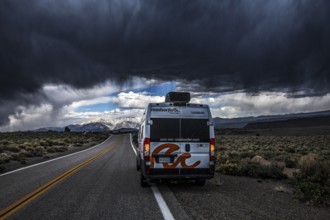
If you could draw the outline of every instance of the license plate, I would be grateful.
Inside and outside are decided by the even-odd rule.
[[[159,157],[159,163],[170,163],[171,161],[170,157]]]

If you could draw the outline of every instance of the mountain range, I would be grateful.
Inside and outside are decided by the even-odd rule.
[[[285,124],[289,121],[292,126],[294,126],[292,122],[298,126],[316,126],[319,124],[322,125],[327,121],[328,116],[330,116],[330,110],[326,111],[315,112],[305,113],[296,113],[280,115],[264,115],[255,117],[251,117],[231,118],[232,119],[224,118],[220,118],[218,117],[214,119],[215,128],[219,129],[228,128],[255,128],[262,124],[262,127],[271,126],[276,122],[276,125],[279,126]],[[311,121],[316,121],[312,125]],[[320,118],[327,119],[323,121]],[[299,121],[299,123],[296,122]]]
[[[286,126],[296,126],[301,127],[307,126],[328,125],[330,114],[330,110],[328,111],[315,112],[307,113],[297,113],[281,115],[265,115],[254,117],[226,118],[222,118],[216,117],[214,120],[215,128],[219,129],[228,128],[263,128],[275,126],[278,127],[285,125]],[[79,124],[73,124],[62,127],[48,127],[36,129],[35,131],[64,131],[65,127],[69,127],[70,131],[77,132],[100,132],[115,131],[128,129],[138,129],[140,124],[140,119],[133,117],[127,118],[120,118],[108,120],[100,118],[92,120]]]
[[[88,121],[84,122],[80,124],[73,124],[62,127],[48,127],[40,128],[33,131],[64,131],[67,126],[72,132],[101,132],[114,131],[122,129],[137,129],[139,128],[140,120],[137,118],[130,117],[132,118],[121,118],[109,120],[103,119],[101,118]]]

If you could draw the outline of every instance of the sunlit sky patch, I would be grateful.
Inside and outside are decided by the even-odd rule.
[[[41,98],[43,105],[19,105],[16,109],[15,114],[9,115],[9,124],[0,127],[0,131],[30,130],[42,127],[62,127],[71,124],[76,124],[100,121],[106,121],[112,123],[124,120],[139,122],[144,110],[148,103],[155,103],[164,102],[164,98],[167,92],[178,90],[177,86],[178,82],[172,81],[168,82],[153,80],[147,80],[143,78],[135,78],[133,83],[121,86],[111,83],[110,81],[94,87],[86,89],[76,89],[66,85],[45,85],[37,98]],[[191,103],[209,104],[213,117],[229,118],[266,115],[283,114],[305,112],[321,111],[330,109],[330,93],[316,97],[301,96],[293,94],[289,95],[284,92],[260,92],[256,94],[247,93],[243,91],[230,92],[224,93],[202,92],[197,92],[186,90],[192,94]]]
[[[116,97],[121,93],[125,92],[142,93],[148,94],[150,96],[165,96],[168,92],[177,90],[176,89],[176,82],[166,82],[158,85],[154,85],[148,86],[142,88],[132,89],[129,90],[112,93],[106,96],[110,98],[108,102],[103,103],[99,103],[91,105],[84,105],[79,107],[74,111],[79,112],[96,112],[94,111],[100,112],[105,111],[109,111],[113,110],[117,108],[122,108],[112,101],[112,98]]]

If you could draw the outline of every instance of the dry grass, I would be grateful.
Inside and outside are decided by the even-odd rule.
[[[329,202],[330,186],[330,135],[294,136],[281,136],[241,135],[217,135],[217,165],[216,170],[221,173],[233,175],[245,175],[260,178],[272,178],[279,179],[288,178],[286,170],[297,170],[292,179],[294,184],[294,188],[295,196],[305,201],[309,201],[313,204],[325,204]]]
[[[66,152],[69,148],[80,147],[84,147],[94,145],[101,142],[105,140],[108,136],[107,134],[95,133],[89,133],[59,132],[8,132],[4,133],[0,133],[0,172],[5,170],[4,164],[8,163],[11,161],[18,161],[25,165],[27,158],[38,157],[44,157],[52,153],[61,152]]]

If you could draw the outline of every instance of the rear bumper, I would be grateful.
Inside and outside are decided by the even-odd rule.
[[[214,177],[214,168],[212,167],[210,168],[195,168],[191,169],[183,168],[156,168],[150,169],[150,172],[147,178],[150,179],[209,179]]]

